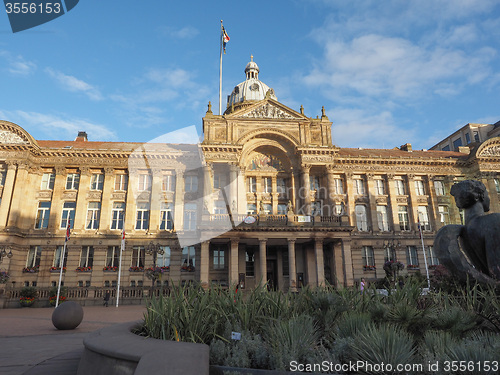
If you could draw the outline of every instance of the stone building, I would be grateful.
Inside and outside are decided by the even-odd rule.
[[[386,260],[401,260],[406,266],[404,273],[424,272],[424,257],[416,221],[420,217],[427,263],[432,266],[438,263],[431,249],[435,233],[444,224],[460,222],[460,214],[449,193],[452,183],[465,178],[480,178],[489,189],[493,211],[499,211],[499,185],[500,138],[491,138],[470,150],[452,151],[417,151],[409,144],[393,149],[340,148],[332,144],[332,123],[323,110],[317,117],[307,117],[302,106],[297,112],[279,102],[273,90],[259,80],[257,63],[251,61],[245,68],[246,79],[232,89],[224,115],[213,115],[210,104],[203,120],[203,142],[197,146],[160,143],[91,142],[82,131],[74,141],[37,141],[20,126],[6,121],[0,121],[0,253],[5,250],[0,269],[8,271],[10,279],[0,287],[3,292],[3,306],[11,306],[20,288],[27,285],[44,290],[57,284],[68,220],[72,228],[64,262],[63,281],[74,299],[98,302],[103,289],[117,287],[122,228],[127,235],[121,270],[122,299],[137,302],[147,293],[158,292],[157,286],[196,281],[249,289],[262,282],[281,290],[295,290],[306,285],[352,285],[362,278],[372,280],[386,276],[383,267]],[[161,270],[161,277],[153,282],[146,276],[154,264]]]

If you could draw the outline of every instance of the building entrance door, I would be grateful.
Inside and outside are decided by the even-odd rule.
[[[268,259],[267,262],[267,277],[268,289],[271,290],[277,290],[278,286],[277,262],[277,260],[275,259]]]

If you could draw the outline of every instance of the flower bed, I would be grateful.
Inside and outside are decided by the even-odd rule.
[[[50,297],[49,298],[49,303],[51,306],[55,306],[56,304],[57,296],[52,296]],[[60,304],[66,301],[67,299],[68,298],[64,296],[60,296],[59,299],[59,304]]]
[[[20,297],[20,299],[19,301],[21,306],[24,307],[29,307],[33,305],[35,301],[35,298],[31,297]]]

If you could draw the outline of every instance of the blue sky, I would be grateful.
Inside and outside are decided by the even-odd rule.
[[[209,100],[217,112],[218,99],[220,19],[231,37],[223,63],[223,101],[235,85],[244,80],[244,69],[252,53],[260,69],[260,79],[275,90],[279,101],[297,111],[302,104],[308,117],[320,116],[323,105],[332,123],[333,142],[342,147],[392,148],[410,141],[416,149],[429,148],[442,138],[469,122],[492,123],[500,120],[499,86],[500,82],[500,0],[345,1],[323,0],[283,0],[243,2],[132,0],[110,1],[83,0],[69,13],[41,26],[13,34],[3,7],[0,16],[0,119],[16,122],[39,140],[73,140],[79,130],[87,131],[90,140],[121,141],[148,141],[169,132],[194,125],[199,129]]]

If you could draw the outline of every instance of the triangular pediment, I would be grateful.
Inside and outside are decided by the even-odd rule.
[[[0,145],[4,144],[7,145],[32,145],[38,147],[36,142],[31,135],[19,126],[11,122],[0,120]]]
[[[307,119],[305,116],[291,109],[272,99],[265,99],[252,105],[236,111],[225,117],[230,118],[253,119],[263,119],[286,120],[302,120]]]

